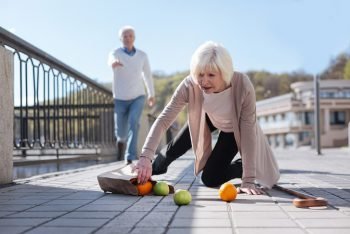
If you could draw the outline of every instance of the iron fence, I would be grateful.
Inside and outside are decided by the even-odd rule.
[[[14,133],[14,148],[19,150],[38,149],[73,149],[96,148],[108,145],[115,146],[113,98],[112,92],[88,77],[13,34],[0,27],[0,45],[12,51],[14,55]]]

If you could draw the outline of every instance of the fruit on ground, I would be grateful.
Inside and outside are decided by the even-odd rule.
[[[167,196],[169,193],[169,187],[167,183],[163,181],[158,181],[153,187],[153,191],[155,195],[162,196]]]
[[[138,184],[136,185],[138,190],[138,194],[142,196],[149,194],[152,190],[153,186],[151,182],[149,181],[145,182],[147,183],[142,184]]]
[[[237,190],[235,186],[231,183],[227,182],[220,186],[219,193],[219,197],[220,195],[221,200],[228,202],[230,202],[236,199],[237,194]]]
[[[187,205],[192,201],[192,197],[190,192],[186,190],[181,189],[177,189],[173,197],[175,204],[179,205],[179,206],[183,205]]]

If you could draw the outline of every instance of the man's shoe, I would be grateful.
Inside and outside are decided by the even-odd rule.
[[[132,164],[132,160],[127,160],[125,164],[128,165]]]
[[[117,156],[117,161],[119,161],[124,160],[125,148],[126,144],[125,146],[125,143],[121,142],[118,142],[117,145],[117,151],[118,149]]]

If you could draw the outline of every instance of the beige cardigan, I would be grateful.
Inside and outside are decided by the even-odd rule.
[[[256,121],[256,105],[255,92],[252,84],[247,76],[236,71],[231,82],[234,100],[230,103],[223,103],[223,105],[233,105],[233,114],[232,112],[234,134],[236,142],[242,158],[243,166],[242,187],[248,183],[257,182],[270,189],[279,179],[279,171],[278,166],[271,149],[259,125]],[[202,171],[212,151],[211,134],[206,122],[205,113],[202,107],[203,101],[203,93],[189,75],[180,84],[177,88],[170,101],[156,120],[152,126],[144,144],[141,155],[145,156],[153,160],[156,149],[164,133],[176,118],[178,114],[187,103],[188,106],[188,121],[192,145],[195,155],[195,166],[194,171],[196,175]]]

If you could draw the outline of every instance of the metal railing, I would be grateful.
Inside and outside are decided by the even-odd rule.
[[[0,45],[13,52],[14,56],[14,137],[14,148],[19,150],[38,149],[73,149],[96,148],[108,145],[115,146],[113,98],[112,92],[86,76],[48,54],[11,33],[0,27]]]

